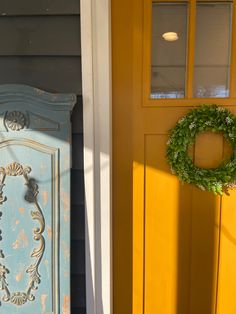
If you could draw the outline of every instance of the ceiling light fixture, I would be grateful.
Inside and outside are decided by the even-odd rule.
[[[175,41],[179,39],[177,38],[179,38],[177,33],[175,32],[165,32],[167,33],[163,33],[162,36],[164,39],[164,40],[169,41]]]

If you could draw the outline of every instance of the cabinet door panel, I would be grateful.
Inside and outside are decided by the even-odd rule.
[[[57,314],[70,312],[70,266],[70,171],[70,122],[69,115],[71,107],[71,102],[62,101],[64,108],[60,107],[60,97],[56,97],[55,106],[42,102],[42,108],[38,108],[38,91],[34,99],[22,103],[14,101],[4,105],[1,122],[0,161],[0,294],[1,301],[0,313],[17,313],[21,314],[44,313],[50,313]],[[34,114],[28,114],[34,104],[37,106]]]

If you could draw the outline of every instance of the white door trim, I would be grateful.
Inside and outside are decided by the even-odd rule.
[[[83,102],[84,142],[85,197],[86,209],[86,305],[88,314],[112,314],[112,238],[111,221],[112,217],[111,208],[111,141],[112,137],[111,114],[111,66],[110,11],[110,0],[81,0],[80,10],[81,18],[81,44],[82,66]]]

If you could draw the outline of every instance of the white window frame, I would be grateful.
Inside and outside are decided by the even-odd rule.
[[[112,314],[112,232],[111,227],[112,223],[111,200],[111,155],[112,149],[111,142],[112,136],[111,113],[111,51],[110,0],[81,0],[80,8],[81,22],[81,39],[83,102],[84,144],[85,197],[86,209],[86,290],[86,305],[88,314]]]

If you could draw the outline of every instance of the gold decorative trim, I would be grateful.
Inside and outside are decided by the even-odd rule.
[[[25,183],[28,189],[25,198],[26,201],[35,205],[35,211],[31,212],[32,219],[39,221],[39,227],[33,229],[33,237],[35,241],[40,241],[39,247],[33,249],[31,256],[36,261],[28,267],[25,272],[29,274],[29,282],[26,289],[26,292],[10,292],[7,281],[7,276],[10,272],[4,265],[0,263],[0,290],[6,291],[1,300],[5,302],[10,302],[18,306],[24,305],[27,301],[32,301],[36,299],[33,292],[41,282],[39,270],[39,266],[43,256],[45,249],[45,238],[43,237],[43,233],[45,229],[45,221],[42,210],[39,205],[37,200],[38,190],[38,186],[33,178],[29,178],[28,174],[32,171],[30,167],[24,167],[15,161],[4,168],[5,167],[0,167],[0,206],[6,201],[6,197],[3,196],[3,189],[6,176],[23,176],[25,180]]]
[[[28,147],[38,152],[49,155],[51,159],[51,177],[54,178],[51,183],[52,187],[52,230],[53,228],[52,237],[52,254],[51,252],[52,263],[54,266],[52,269],[52,277],[50,281],[52,285],[52,307],[51,311],[57,313],[60,308],[60,292],[59,285],[60,287],[59,265],[59,261],[60,257],[59,252],[59,235],[54,231],[58,230],[58,224],[60,218],[56,209],[59,207],[59,182],[58,178],[59,168],[59,149],[57,148],[51,147],[41,143],[35,142],[34,140],[26,139],[18,138],[20,139],[10,139],[4,140],[0,142],[0,148],[12,147],[16,145],[20,145],[23,147]]]

